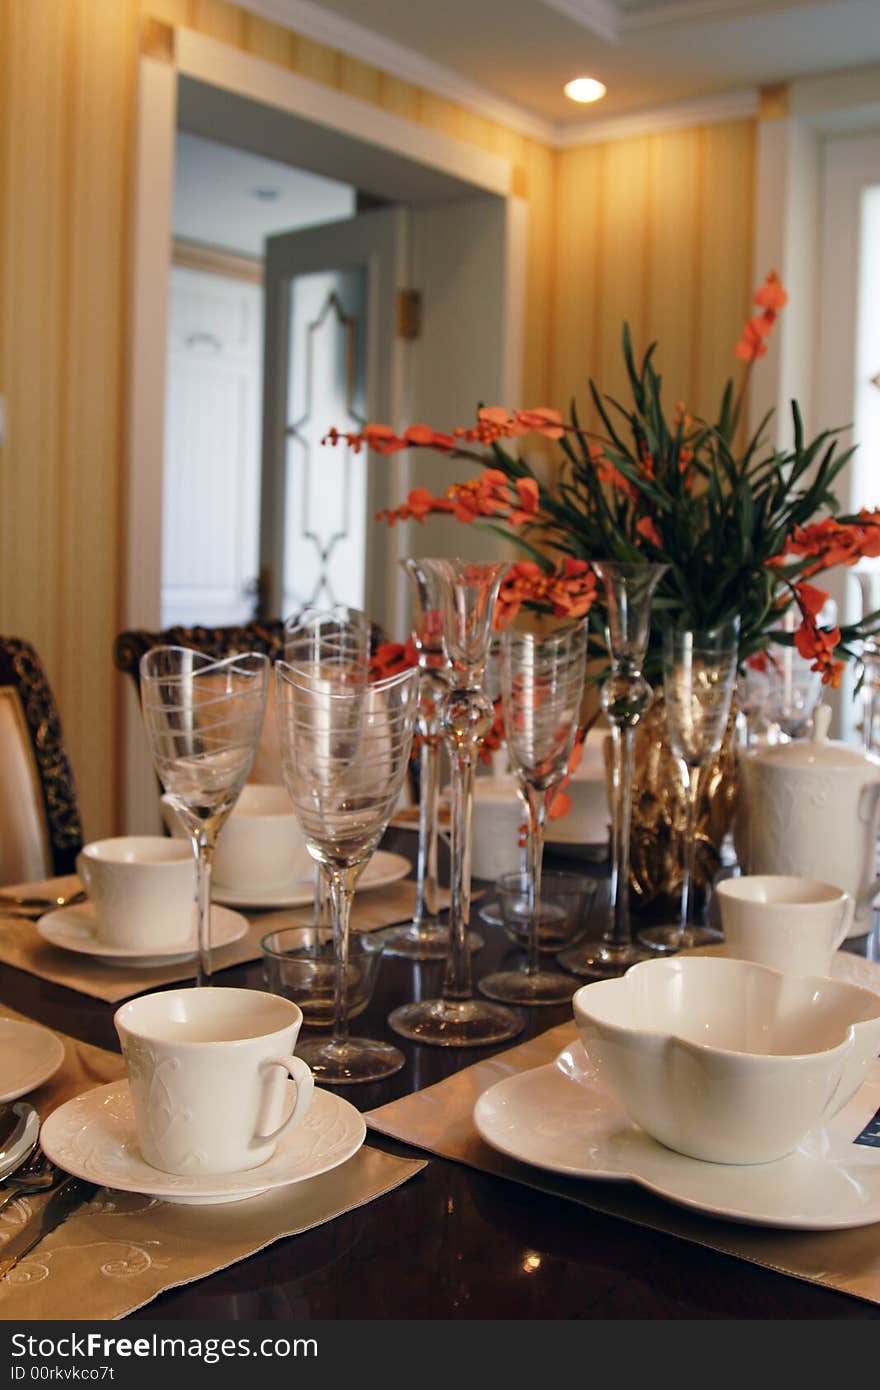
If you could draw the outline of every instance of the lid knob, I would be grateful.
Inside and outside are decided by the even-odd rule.
[[[827,741],[832,713],[831,706],[823,703],[816,708],[813,718],[812,742],[823,744]]]

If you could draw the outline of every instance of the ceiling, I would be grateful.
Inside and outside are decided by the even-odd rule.
[[[179,130],[176,141],[173,228],[174,236],[255,257],[263,257],[265,237],[275,233],[352,216],[355,210],[355,191],[351,186]]]
[[[240,0],[245,6],[323,42],[472,105],[479,96],[503,104],[515,116],[537,123],[534,133],[565,137],[567,128],[587,127],[594,121],[805,76],[880,62],[880,0],[320,0]],[[563,84],[576,75],[593,75],[607,84],[608,96],[593,106],[577,106],[562,95]]]

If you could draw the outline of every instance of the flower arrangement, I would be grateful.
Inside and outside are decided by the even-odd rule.
[[[680,402],[669,417],[662,402],[662,379],[655,365],[655,343],[637,361],[628,326],[623,329],[623,351],[632,400],[627,404],[601,394],[593,380],[588,384],[597,428],[582,427],[574,402],[568,422],[551,408],[509,411],[502,407],[481,407],[475,425],[444,434],[416,424],[399,434],[388,426],[371,424],[358,433],[329,432],[326,442],[385,454],[423,447],[481,467],[478,476],[452,483],[437,495],[416,487],[402,504],[382,515],[390,524],[441,512],[464,524],[478,523],[512,540],[527,556],[512,566],[501,589],[497,619],[508,624],[523,607],[565,618],[583,617],[600,597],[590,562],[594,558],[667,563],[654,606],[661,619],[696,628],[711,628],[739,614],[741,660],[758,659],[771,642],[792,643],[829,685],[838,686],[845,659],[858,656],[858,643],[880,627],[880,611],[848,626],[822,627],[818,618],[828,594],[811,582],[820,572],[880,553],[880,507],[840,516],[832,485],[853,451],[839,448],[839,430],[824,430],[808,443],[797,404],[792,402],[793,446],[777,450],[764,440],[770,415],[740,444],[743,407],[751,370],[767,350],[768,339],[788,294],[773,272],[754,295],[758,313],[748,320],[734,352],[743,365],[738,389],[729,379],[713,422],[694,415]],[[548,485],[510,445],[530,433],[557,442],[562,456],[554,483]],[[794,632],[780,631],[781,616],[795,604],[798,624]],[[659,664],[655,635],[648,670]],[[598,632],[591,639],[598,651],[603,642]]]

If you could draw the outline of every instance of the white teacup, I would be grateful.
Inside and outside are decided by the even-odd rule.
[[[183,1175],[228,1173],[253,1169],[271,1158],[281,1134],[308,1114],[314,1083],[307,1064],[292,1054],[302,1022],[302,1011],[290,1000],[263,991],[213,987],[180,989],[141,996],[122,1005],[114,1019],[127,1069],[139,1146],[146,1161],[162,1171]],[[296,1081],[296,1101],[287,1115],[287,1077]]]
[[[797,975],[829,975],[833,954],[845,939],[852,920],[854,904],[850,895],[830,884],[797,876],[773,875],[749,875],[724,880],[715,886],[729,955]]]
[[[244,892],[286,888],[298,880],[311,878],[314,865],[306,847],[304,836],[285,788],[276,785],[249,783],[243,789],[229,817],[218,835],[213,864],[213,877],[217,886]],[[179,836],[185,833],[168,798],[163,796],[163,814],[172,833]]]
[[[156,952],[186,946],[195,938],[195,868],[192,850],[188,844],[160,836],[124,836],[92,842],[84,847],[77,859],[77,871],[88,895],[95,905],[95,936],[106,945]]]

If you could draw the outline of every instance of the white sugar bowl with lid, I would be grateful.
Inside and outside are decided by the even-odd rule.
[[[880,889],[880,880],[877,876],[877,841],[880,822],[880,758],[842,742],[827,739],[831,709],[821,705],[815,713],[813,738],[769,747],[740,758],[741,783],[734,840],[741,865],[745,873],[794,875],[827,881],[850,894],[855,901],[855,912],[848,936],[855,937],[870,931],[872,905]]]

